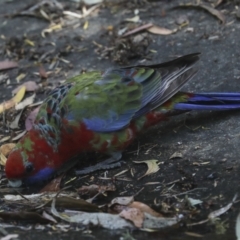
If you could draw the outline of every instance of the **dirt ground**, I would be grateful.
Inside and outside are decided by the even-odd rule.
[[[201,59],[199,63],[199,74],[183,88],[189,91],[198,92],[216,91],[240,91],[240,21],[238,17],[239,1],[223,1],[215,8],[225,15],[225,24],[208,12],[198,7],[174,8],[180,4],[194,1],[114,1],[102,4],[96,11],[81,19],[76,18],[66,21],[58,31],[50,30],[43,35],[43,29],[49,29],[49,21],[40,17],[21,15],[23,9],[27,9],[36,2],[32,0],[18,1],[0,1],[0,62],[7,59],[18,62],[20,67],[0,72],[8,75],[11,83],[2,82],[0,86],[0,102],[12,98],[11,90],[24,81],[33,81],[43,84],[44,88],[37,92],[35,103],[46,95],[46,89],[57,85],[60,81],[85,71],[96,69],[104,69],[115,66],[156,63],[169,60],[178,56],[195,52],[201,52]],[[98,176],[103,176],[104,171],[92,174],[85,178],[74,182],[73,190],[88,182],[99,184],[107,184],[112,181],[114,175],[125,169],[134,169],[134,178],[129,171],[124,175],[129,181],[114,181],[117,190],[104,198],[96,200],[97,205],[117,196],[135,196],[135,200],[145,203],[157,210],[163,212],[163,203],[168,205],[167,216],[175,213],[178,209],[187,215],[186,209],[180,205],[187,196],[205,202],[196,208],[196,212],[188,222],[198,222],[207,218],[209,213],[230,203],[235,195],[240,189],[239,180],[240,170],[239,163],[240,149],[239,145],[240,129],[239,121],[240,112],[236,111],[226,112],[192,112],[176,117],[151,129],[138,138],[123,154],[124,163],[121,168],[109,170],[107,175],[110,180],[101,180]],[[240,205],[236,202],[230,210],[220,216],[219,224],[204,224],[188,227],[184,224],[173,229],[158,232],[134,231],[127,234],[125,230],[110,231],[97,228],[87,230],[75,225],[70,230],[65,232],[46,226],[42,229],[35,226],[30,230],[23,230],[16,228],[5,229],[10,233],[17,233],[20,239],[89,239],[194,239],[198,237],[205,239],[235,239],[235,224]],[[116,35],[126,27],[131,29],[150,23],[169,29],[179,29],[174,33],[166,35],[154,34],[145,31],[122,38]],[[132,163],[132,161],[155,159],[161,163],[159,172],[137,180],[146,170],[146,165]],[[72,1],[58,1],[63,4],[64,10],[81,12],[82,5]],[[46,14],[53,16],[53,22],[57,22],[62,12],[51,6]],[[136,8],[142,23],[129,23],[123,19],[135,17]],[[46,72],[51,71],[47,80],[34,73],[39,73],[40,63]],[[74,170],[67,172],[66,181],[74,177]],[[18,83],[15,79],[22,73],[27,75]],[[87,162],[79,163],[76,168],[87,166]],[[1,126],[1,132],[6,134],[6,126]],[[58,65],[50,69],[55,60]],[[223,231],[216,231],[221,224]],[[171,157],[174,153],[178,154],[178,158]],[[157,183],[153,185],[146,185],[150,182]],[[188,231],[197,235],[189,235]]]

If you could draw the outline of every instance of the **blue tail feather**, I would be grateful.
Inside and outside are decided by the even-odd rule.
[[[195,94],[191,97],[185,102],[181,102],[174,105],[174,109],[179,110],[227,110],[240,109],[240,93],[218,93],[212,92],[214,93],[205,93]]]

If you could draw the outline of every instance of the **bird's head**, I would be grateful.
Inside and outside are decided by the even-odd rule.
[[[40,141],[32,141],[31,137],[28,133],[16,146],[13,150],[9,155],[6,163],[5,168],[6,177],[8,178],[10,186],[15,187],[20,187],[24,183],[25,185],[40,184],[49,179],[53,174],[55,170],[53,162],[51,158],[51,154],[46,154],[45,144]]]

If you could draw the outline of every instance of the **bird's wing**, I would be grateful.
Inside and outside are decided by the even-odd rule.
[[[94,72],[77,76],[70,80],[65,86],[69,86],[66,95],[64,90],[60,90],[65,94],[57,104],[58,114],[62,113],[61,117],[65,118],[72,123],[84,123],[88,129],[98,132],[108,132],[121,130],[127,126],[134,119],[143,115],[159,106],[173,96],[182,86],[186,82],[196,73],[196,69],[193,68],[193,64],[198,60],[198,54],[191,54],[166,63],[148,66],[138,66],[107,70],[103,74]],[[60,98],[61,94],[57,91]]]

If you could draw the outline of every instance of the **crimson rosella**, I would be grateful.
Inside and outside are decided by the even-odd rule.
[[[204,93],[196,94],[179,91],[182,86],[196,74],[197,69],[194,65],[199,59],[199,53],[193,53],[164,63],[146,66],[135,66],[116,69],[109,69],[104,72],[96,71],[76,76],[68,80],[62,85],[54,89],[44,101],[35,120],[33,127],[17,144],[9,156],[6,163],[5,172],[11,186],[16,187],[23,183],[30,184],[40,183],[50,177],[64,166],[68,165],[70,159],[82,153],[93,152],[103,153],[111,156],[105,162],[92,169],[100,169],[109,166],[115,166],[117,161],[121,159],[121,152],[133,141],[137,134],[151,126],[157,124],[176,111],[203,110],[217,110],[240,109],[240,93]],[[88,173],[91,169],[86,169],[79,173]]]

